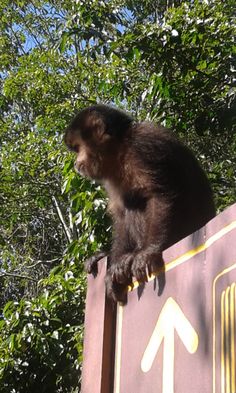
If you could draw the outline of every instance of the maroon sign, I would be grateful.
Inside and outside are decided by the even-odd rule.
[[[111,392],[116,393],[190,393],[236,393],[236,204],[219,215],[200,230],[184,239],[164,252],[165,269],[154,276],[150,277],[149,282],[144,285],[134,284],[134,289],[128,294],[128,304],[124,306],[118,305],[117,310],[114,376],[113,388],[97,391],[105,393]],[[95,393],[89,387],[84,389],[82,393]],[[89,370],[89,352],[87,356],[87,370]],[[87,320],[86,331],[91,322]],[[85,340],[85,351],[89,342]],[[95,278],[93,285],[97,285]]]

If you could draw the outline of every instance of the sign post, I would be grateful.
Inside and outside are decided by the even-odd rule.
[[[114,366],[115,346],[116,316],[116,308],[107,298],[105,292],[104,278],[106,273],[107,265],[106,257],[98,263],[98,272],[96,276],[88,275],[88,287],[86,300],[85,321],[84,351],[83,356],[82,381],[82,393],[113,393]]]

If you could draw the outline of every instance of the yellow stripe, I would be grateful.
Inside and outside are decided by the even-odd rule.
[[[231,351],[231,389],[232,393],[235,389],[235,284],[234,282],[231,286],[230,291],[230,321],[231,341],[230,345]]]
[[[216,284],[218,279],[224,275],[228,273],[232,270],[236,269],[236,263],[234,263],[234,264],[226,268],[216,276],[213,282],[212,294],[213,296],[213,393],[216,393]],[[223,319],[223,314],[221,314],[222,316]],[[236,298],[235,301],[236,303]],[[221,363],[222,365],[222,360]]]
[[[226,383],[226,393],[230,393],[230,358],[229,360],[230,352],[230,344],[229,339],[230,341],[229,313],[229,297],[230,287],[227,287],[225,294],[225,323],[226,321],[225,329],[225,333],[224,331],[226,344],[225,353],[226,373],[226,379],[225,377]]]
[[[225,336],[224,331],[224,327],[225,317],[224,319],[225,313],[224,314],[225,306],[225,291],[223,291],[221,297],[221,393],[225,393],[225,340],[224,342]]]
[[[148,277],[148,282],[149,282],[155,279],[160,273],[164,271],[166,272],[178,266],[187,261],[198,254],[204,251],[218,240],[231,231],[236,228],[236,220],[234,221],[223,228],[218,232],[212,236],[203,244],[202,244],[170,262],[165,264],[165,266],[158,269],[156,273],[151,275],[152,276]],[[129,286],[128,289],[130,291],[137,288],[139,285],[138,281],[135,281],[132,286],[133,287]]]
[[[122,342],[122,332],[123,312],[123,307],[122,305],[118,303],[117,307],[117,311],[116,332],[116,347],[115,354],[116,352],[115,361],[115,366],[114,387],[114,393],[119,393],[120,391],[120,384],[121,366],[121,362]]]

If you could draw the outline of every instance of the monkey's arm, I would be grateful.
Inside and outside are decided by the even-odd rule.
[[[139,282],[147,281],[147,275],[149,275],[163,265],[162,252],[165,247],[167,239],[169,238],[170,218],[170,213],[172,210],[172,202],[166,193],[165,198],[152,196],[148,199],[146,207],[143,213],[145,224],[145,237],[141,248],[137,249],[129,238],[129,234],[125,229],[125,225],[121,222],[116,229],[116,235],[114,239],[111,256],[112,262],[106,278],[107,290],[108,295],[116,301],[126,302],[127,285],[132,285],[134,276]]]
[[[113,226],[114,232],[111,252],[110,257],[110,266],[107,273],[105,281],[106,281],[106,287],[108,296],[114,300],[115,302],[120,301],[126,304],[127,298],[127,289],[128,285],[132,285],[132,277],[131,268],[133,260],[133,250],[132,246],[129,241],[129,236],[126,229],[124,220],[120,219],[116,219]]]
[[[149,275],[159,267],[163,265],[162,252],[165,248],[168,241],[169,241],[170,235],[172,204],[171,198],[165,197],[166,198],[153,197],[148,201],[145,214],[146,228],[146,232],[144,244],[142,248],[135,256],[131,267],[132,275],[136,277],[137,280],[142,282],[147,280],[147,275]]]

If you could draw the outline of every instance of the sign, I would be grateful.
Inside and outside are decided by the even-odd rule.
[[[143,285],[134,284],[134,289],[128,293],[128,305],[124,306],[119,305],[117,309],[114,393],[190,393],[236,393],[236,204],[219,215],[198,231],[184,239],[164,252],[163,256],[165,264],[164,268],[155,276],[151,276],[148,282]]]

